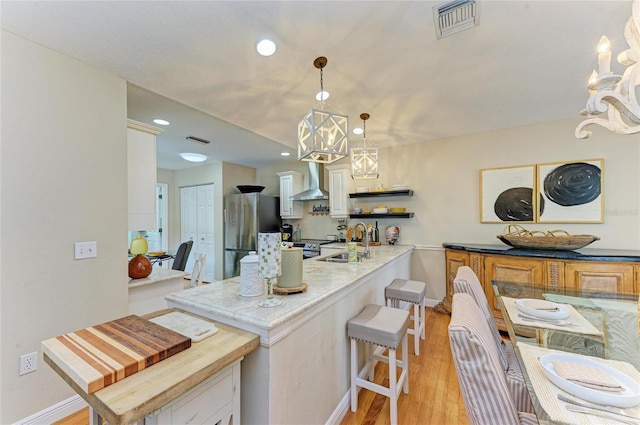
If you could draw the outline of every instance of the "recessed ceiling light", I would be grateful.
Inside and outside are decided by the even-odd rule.
[[[166,126],[170,124],[170,122],[163,119],[154,119],[153,122],[157,124]]]
[[[279,155],[284,156],[290,156],[290,153],[288,152],[281,152],[281,154]]]
[[[270,40],[266,39],[264,39],[259,41],[256,45],[256,49],[259,54],[263,56],[270,56],[274,54],[276,50],[276,46],[274,42]]]
[[[323,91],[319,91],[316,95],[316,97],[315,97],[317,101],[325,101],[329,98],[330,94],[328,91],[324,90]]]
[[[180,156],[184,159],[191,162],[202,162],[207,160],[207,156],[205,155],[194,153],[181,153]]]
[[[352,130],[354,134],[358,135],[363,134],[363,128],[357,127]]]

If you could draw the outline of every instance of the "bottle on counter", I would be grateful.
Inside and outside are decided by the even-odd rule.
[[[375,224],[375,228],[373,230],[372,242],[378,242],[380,241],[379,234],[378,222],[376,220]]]
[[[293,233],[293,241],[296,242],[300,242],[301,240],[301,229],[299,225],[296,225],[296,227]]]

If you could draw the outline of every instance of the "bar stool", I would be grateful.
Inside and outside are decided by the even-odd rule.
[[[407,331],[409,323],[409,315],[408,311],[373,304],[369,304],[355,317],[349,320],[347,326],[348,335],[351,339],[351,357],[350,361],[351,381],[351,410],[356,413],[358,402],[357,387],[365,388],[390,398],[390,419],[392,424],[397,424],[397,402],[401,387],[408,395],[408,352]],[[373,382],[375,365],[378,360],[389,364],[389,388]],[[358,372],[357,340],[367,343],[367,349],[365,353],[365,366]],[[402,341],[402,351],[400,360],[396,360],[396,349]],[[402,367],[400,376],[397,380],[396,366]],[[382,355],[385,346],[388,350],[388,356]],[[381,349],[374,352],[373,345],[378,345]],[[362,379],[368,375],[368,379]]]
[[[425,340],[425,298],[427,286],[425,282],[412,280],[400,279],[394,279],[392,283],[385,288],[385,297],[387,306],[399,308],[399,301],[405,301],[413,304],[414,312],[411,317],[414,322],[413,329],[408,329],[408,334],[414,335],[414,354],[419,356],[420,339]]]

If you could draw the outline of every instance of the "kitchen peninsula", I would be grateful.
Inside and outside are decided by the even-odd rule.
[[[242,412],[243,424],[266,424],[336,423],[349,407],[349,342],[346,332],[346,322],[359,313],[365,305],[371,303],[384,304],[384,288],[395,278],[409,278],[412,246],[395,245],[370,248],[371,258],[355,264],[324,262],[320,256],[303,261],[303,281],[309,285],[304,293],[281,296],[282,305],[272,308],[260,308],[257,304],[260,297],[240,297],[240,276],[203,286],[169,294],[166,299],[170,307],[176,307],[260,335],[260,347],[244,358],[242,370]]]
[[[128,303],[130,314],[143,315],[165,308],[167,303],[163,300],[165,295],[172,292],[181,290],[184,285],[184,277],[189,273],[182,271],[162,268],[154,265],[151,273],[148,277],[139,279],[130,279],[128,285],[129,298]]]

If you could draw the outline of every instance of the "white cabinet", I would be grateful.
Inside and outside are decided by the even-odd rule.
[[[303,190],[304,175],[302,173],[294,171],[283,172],[277,173],[280,179],[280,212],[281,218],[294,219],[298,219],[303,217],[303,201],[291,201],[288,197],[295,195]]]
[[[349,216],[348,199],[348,188],[349,168],[349,164],[341,164],[339,165],[331,165],[325,167],[329,174],[329,192],[330,214],[331,218],[346,218]]]
[[[240,424],[240,360],[234,363],[189,391],[174,401],[164,406],[156,413],[145,418],[144,425],[152,425],[191,424],[195,425],[206,424],[218,424],[223,425]]]
[[[205,269],[203,280],[207,282],[213,282],[214,278],[214,220],[215,216],[214,203],[214,184],[207,184],[180,188],[181,230],[181,242],[192,240],[193,244],[185,270],[190,274],[194,264],[195,253],[201,253],[206,255]]]
[[[128,119],[127,133],[128,193],[128,229],[133,231],[140,230],[157,230],[156,211],[156,137],[162,130],[152,126]]]

